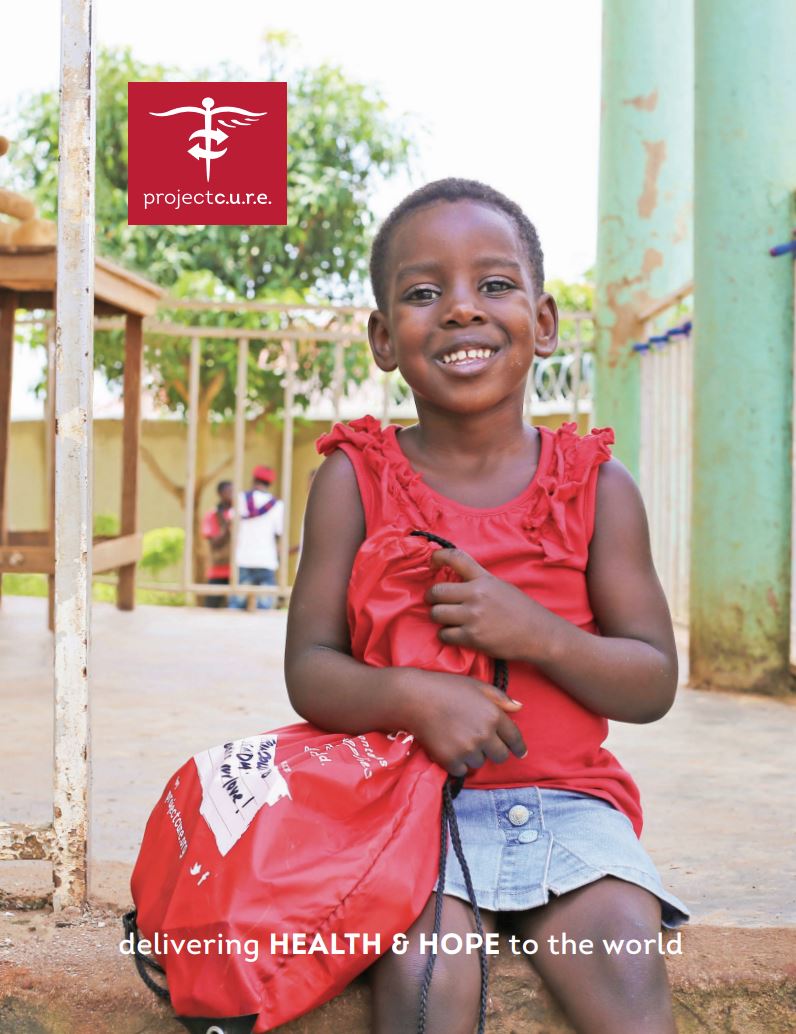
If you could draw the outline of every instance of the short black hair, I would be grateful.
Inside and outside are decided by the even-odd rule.
[[[387,217],[381,226],[372,245],[370,263],[370,280],[378,309],[384,311],[387,292],[385,280],[389,246],[397,228],[408,215],[421,208],[438,202],[475,201],[496,209],[509,217],[514,224],[521,240],[525,247],[531,270],[534,289],[540,295],[544,290],[544,257],[536,228],[517,204],[495,189],[478,181],[460,178],[445,178],[425,185],[404,198]]]
[[[233,486],[233,482],[229,480],[223,480],[217,483],[216,490],[217,494],[221,494],[222,490],[228,487],[230,488]]]

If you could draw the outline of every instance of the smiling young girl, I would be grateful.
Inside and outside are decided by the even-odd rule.
[[[543,289],[543,259],[536,232],[519,207],[499,193],[474,181],[443,179],[406,197],[386,221],[374,244],[370,274],[378,308],[370,317],[369,336],[375,361],[385,372],[398,367],[416,399],[417,425],[381,428],[372,417],[338,426],[318,443],[326,459],[314,479],[306,517],[304,548],[289,613],[286,673],[291,700],[303,717],[329,731],[407,730],[451,775],[468,777],[454,805],[484,927],[494,931],[498,912],[507,913],[518,934],[539,944],[533,963],[580,1033],[670,1034],[675,1030],[664,962],[660,954],[555,954],[556,939],[656,938],[662,921],[672,927],[688,918],[683,905],[665,890],[638,839],[642,821],[637,787],[603,744],[609,719],[643,724],[660,718],[672,705],[677,679],[676,651],[667,606],[652,564],[643,504],[631,476],[609,453],[612,431],[600,430],[581,438],[570,423],[554,432],[523,423],[523,399],[535,356],[551,356],[557,345],[557,305]],[[418,942],[433,929],[435,892],[410,930],[406,955],[387,954],[372,969],[374,1031],[415,1031],[425,961]],[[478,958],[464,953],[438,956],[431,987],[426,1030],[450,1034],[473,1031],[479,1008]],[[442,932],[465,934],[475,926],[460,865],[451,857],[438,885],[443,891]],[[490,684],[490,657],[508,661],[508,696]],[[455,543],[458,549],[439,548],[410,531],[428,532]]]

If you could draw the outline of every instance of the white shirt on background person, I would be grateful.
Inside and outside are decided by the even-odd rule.
[[[284,506],[282,500],[276,500],[275,505],[262,516],[248,517],[249,510],[246,499],[246,492],[239,495],[239,511],[241,518],[238,529],[236,552],[236,563],[238,567],[257,568],[265,568],[275,571],[279,568],[278,539],[283,533]],[[252,494],[255,508],[259,509],[274,498],[271,493],[256,488]]]

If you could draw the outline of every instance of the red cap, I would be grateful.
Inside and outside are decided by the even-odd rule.
[[[263,465],[259,465],[254,468],[252,474],[253,480],[261,481],[270,484],[274,482],[276,478],[276,472],[271,468]]]

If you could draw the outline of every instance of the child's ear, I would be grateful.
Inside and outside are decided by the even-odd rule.
[[[370,315],[368,322],[368,336],[371,349],[376,364],[382,371],[389,372],[397,368],[397,363],[390,335],[386,317],[380,310],[374,310]]]
[[[551,356],[555,351],[558,345],[558,329],[559,319],[557,305],[554,299],[550,294],[544,293],[537,300],[536,334],[535,341],[535,355],[544,358]]]

